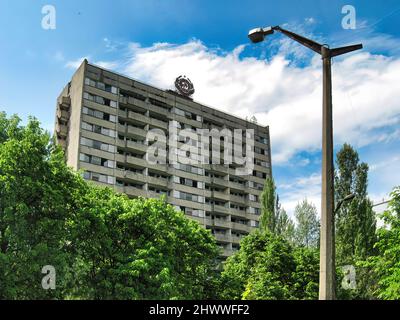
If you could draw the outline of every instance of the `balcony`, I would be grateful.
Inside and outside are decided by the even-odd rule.
[[[220,200],[229,201],[230,195],[222,192],[215,191],[211,191],[211,198],[219,199]]]
[[[235,252],[234,250],[221,248],[221,253],[220,253],[222,257],[228,257],[234,254]]]
[[[117,191],[123,193],[124,193],[131,197],[139,197],[148,198],[149,196],[147,191],[142,189],[140,189],[133,187],[127,186],[123,186],[125,187],[117,187]]]
[[[136,127],[132,126],[128,126],[128,128],[127,133],[134,136],[139,137],[143,137],[145,138],[147,134],[147,132],[143,129]]]
[[[148,176],[147,175],[146,180],[147,182],[152,185],[161,186],[167,188],[168,186],[168,179],[159,178]]]
[[[239,231],[243,231],[249,233],[251,232],[253,228],[248,225],[245,224],[232,222],[232,229]]]
[[[217,227],[224,228],[228,228],[229,230],[232,226],[232,223],[229,221],[225,219],[212,219],[211,222],[212,224],[210,225]]]
[[[146,153],[147,151],[148,146],[143,144],[143,143],[134,142],[129,140],[123,141],[125,140],[118,139],[117,142],[117,146],[121,148],[125,148],[129,150],[130,151],[139,151],[142,153]]]
[[[63,138],[67,137],[68,133],[68,127],[66,125],[62,125],[58,123],[57,122],[56,128],[56,130],[57,134],[61,137],[65,137]]]
[[[230,201],[241,204],[244,204],[246,202],[246,198],[245,196],[241,197],[242,196],[232,195],[231,193],[230,197]]]
[[[232,241],[232,237],[229,235],[217,233],[213,234],[217,241],[221,242],[225,242],[230,243]]]
[[[229,181],[228,186],[232,189],[238,190],[240,191],[244,191],[246,187],[245,184],[241,184],[237,182]]]
[[[71,104],[71,98],[68,96],[64,96],[60,98],[62,99],[61,100],[59,104],[60,109],[67,110],[67,112],[70,108]]]
[[[230,213],[230,209],[224,206],[218,205],[211,205],[211,211],[222,213],[228,214]]]
[[[247,211],[237,210],[239,209],[230,208],[229,211],[230,209],[230,214],[234,216],[236,216],[242,218],[249,218],[249,217],[246,212]]]
[[[205,177],[204,179],[205,183],[209,183],[209,184],[218,186],[223,187],[227,187],[228,183],[228,180],[225,180],[221,178],[218,178],[206,176]]]
[[[61,146],[63,150],[65,150],[67,146],[66,140],[64,139],[60,139],[57,141],[60,146]]]
[[[68,121],[70,117],[70,113],[67,110],[59,108],[57,110],[57,118],[61,120],[66,122]]]
[[[129,110],[128,113],[128,119],[134,120],[139,122],[143,124],[148,124],[149,122],[149,117],[143,114],[134,112]]]

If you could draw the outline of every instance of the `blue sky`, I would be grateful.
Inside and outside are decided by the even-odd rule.
[[[52,129],[56,98],[73,73],[76,66],[85,56],[91,61],[161,87],[169,87],[177,75],[185,73],[194,81],[196,89],[195,99],[241,116],[255,115],[261,124],[270,125],[273,151],[273,171],[284,206],[291,212],[297,202],[307,197],[319,206],[320,178],[320,60],[312,54],[277,34],[268,42],[255,46],[247,44],[247,31],[253,27],[279,24],[333,46],[359,42],[364,42],[364,51],[335,60],[334,67],[335,140],[337,149],[344,142],[349,142],[359,150],[361,160],[371,164],[369,193],[375,202],[386,196],[393,186],[400,185],[400,96],[397,89],[400,78],[400,5],[398,1],[253,1],[154,1],[111,1],[44,1],[0,0],[0,109],[10,113],[18,113],[24,120],[29,115],[35,115],[47,129]],[[356,8],[357,30],[343,30],[341,7],[349,4]],[[56,30],[44,30],[40,24],[43,16],[41,12],[43,5],[53,5],[56,9]]]

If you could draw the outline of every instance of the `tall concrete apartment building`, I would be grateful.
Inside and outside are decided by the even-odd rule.
[[[197,221],[213,233],[221,250],[222,256],[229,256],[239,248],[240,239],[259,226],[260,208],[260,196],[266,177],[271,176],[271,162],[269,132],[267,128],[195,102],[191,99],[170,90],[163,90],[104,69],[89,63],[85,60],[73,76],[58,98],[57,103],[55,131],[58,143],[64,148],[68,165],[77,170],[84,169],[84,178],[98,184],[110,187],[131,197],[159,197],[164,194],[168,202],[191,218]],[[180,124],[180,128],[191,129],[254,129],[254,167],[249,175],[236,175],[235,164],[202,164],[197,166],[184,164],[152,164],[147,161],[146,155],[149,145],[146,136],[149,130],[160,129],[168,135],[170,121],[175,121]]]

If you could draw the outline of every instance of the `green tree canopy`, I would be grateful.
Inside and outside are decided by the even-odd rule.
[[[221,277],[223,288],[221,297],[225,299],[260,299],[267,300],[290,299],[316,299],[318,294],[319,260],[317,251],[313,249],[295,247],[282,237],[268,232],[257,231],[242,239],[240,250],[233,256],[229,258],[225,264]]]
[[[86,182],[79,174],[66,167],[62,150],[53,144],[49,134],[42,130],[37,120],[31,118],[26,126],[21,126],[18,117],[7,118],[4,112],[0,114],[0,299],[182,299],[200,299],[213,296],[215,290],[214,285],[215,263],[218,253],[215,241],[211,234],[196,222],[190,220],[162,200],[146,199],[130,200],[127,196],[118,194],[108,188],[100,188]],[[42,275],[41,270],[44,265],[53,265],[56,271],[56,290],[44,290],[41,285]]]
[[[275,183],[273,179],[268,177],[265,182],[263,191],[260,198],[261,202],[261,207],[260,228],[261,230],[270,232],[274,234],[283,236],[286,240],[293,241],[294,239],[295,227],[293,221],[289,217],[286,212],[281,206],[279,199],[279,197],[276,192],[276,188]]]
[[[374,253],[373,247],[376,240],[376,220],[374,211],[372,209],[372,203],[368,198],[367,190],[368,180],[368,165],[365,163],[359,163],[359,155],[349,144],[345,144],[337,154],[335,177],[335,196],[337,201],[342,199],[351,194],[355,194],[355,198],[353,201],[344,203],[338,212],[336,218],[336,231],[337,259],[339,263],[346,264],[352,264],[358,259],[364,259]]]
[[[374,276],[378,278],[378,284],[375,289],[375,293],[380,299],[396,300],[400,300],[400,187],[396,187],[391,194],[391,200],[389,204],[388,210],[383,213],[382,216],[385,225],[378,230],[378,240],[375,246],[378,252],[376,256],[370,257],[364,265],[371,268],[374,274]]]
[[[317,208],[313,204],[309,202],[305,199],[295,207],[296,228],[296,243],[301,246],[317,248],[319,243],[319,238],[320,224],[319,224]]]

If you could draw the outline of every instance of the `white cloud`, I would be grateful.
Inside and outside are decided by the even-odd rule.
[[[278,39],[268,49],[276,49],[277,54],[269,60],[262,60],[251,57],[241,57],[246,45],[240,45],[230,52],[225,52],[217,48],[208,48],[201,41],[192,40],[184,44],[156,43],[148,47],[143,47],[137,43],[128,44],[128,56],[117,62],[97,62],[104,67],[112,69],[165,89],[172,89],[175,78],[180,75],[187,75],[194,83],[196,91],[194,99],[243,118],[256,115],[259,124],[270,125],[273,165],[293,165],[289,161],[295,159],[297,153],[307,151],[312,152],[319,151],[321,146],[322,84],[321,60],[319,56],[311,56],[303,49],[288,39]],[[357,148],[371,144],[398,141],[400,137],[400,91],[397,86],[400,81],[400,58],[383,56],[362,51],[334,60],[333,67],[334,123],[335,141],[337,146],[347,141]],[[305,198],[313,202],[320,212],[321,177],[318,172],[306,177],[294,179],[293,183],[279,186],[279,192],[285,209],[292,215],[296,204]],[[398,162],[391,162],[390,168],[397,169],[383,172],[385,164],[376,164],[371,166],[371,175],[375,181],[386,178],[391,183],[398,180]],[[391,38],[383,38],[382,47],[388,44],[391,51],[395,43],[400,44],[399,40]],[[287,58],[288,54],[293,52],[303,63],[297,64]],[[77,68],[84,58],[66,63],[67,67]],[[305,159],[295,165],[307,165],[311,160]],[[379,41],[375,40],[367,42],[377,48]],[[382,194],[373,194],[374,201]],[[380,186],[390,184],[381,182]],[[309,63],[304,64],[306,58]]]
[[[192,40],[185,44],[177,45],[166,43],[157,43],[149,47],[142,47],[136,43],[130,45],[130,58],[120,64],[120,71],[163,88],[172,88],[175,77],[184,74],[191,78],[196,88],[194,99],[242,117],[255,115],[261,124],[270,126],[274,165],[284,164],[299,151],[313,151],[321,149],[321,128],[322,74],[320,57],[315,56],[307,67],[292,66],[281,52],[269,61],[239,56],[245,46],[239,46],[231,52],[224,53],[217,49],[209,49],[199,40]],[[335,143],[349,142],[357,147],[384,140],[385,136],[378,132],[381,127],[390,128],[400,123],[400,92],[397,87],[400,77],[400,59],[391,58],[366,52],[349,55],[342,60],[335,60],[333,67]]]
[[[321,208],[321,173],[314,173],[310,175],[303,177],[299,177],[295,179],[291,183],[287,184],[279,184],[280,197],[282,204],[283,208],[287,211],[289,215],[293,217],[296,205],[300,202],[305,199],[314,204],[319,212]]]

